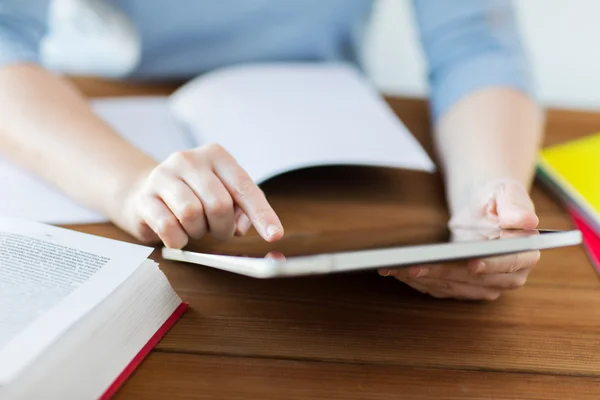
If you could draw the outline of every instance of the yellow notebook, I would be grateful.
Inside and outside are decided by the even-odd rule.
[[[600,224],[600,133],[562,144],[549,147],[542,150],[539,158],[538,169],[540,177],[554,188],[565,201],[576,207],[596,224]]]

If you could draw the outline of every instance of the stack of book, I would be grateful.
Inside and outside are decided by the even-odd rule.
[[[600,274],[600,132],[576,140],[544,148],[539,156],[538,174],[542,181],[550,187],[568,209],[576,225],[583,234],[585,249]]]

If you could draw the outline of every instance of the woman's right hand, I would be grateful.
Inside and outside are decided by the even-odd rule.
[[[178,152],[173,154],[153,169],[145,172],[124,194],[120,214],[117,219],[124,228],[144,243],[152,243],[161,240],[167,247],[181,249],[188,243],[189,238],[199,238],[208,233],[219,240],[225,240],[235,235],[244,235],[252,225],[265,240],[272,242],[280,239],[283,235],[283,227],[276,214],[267,201],[263,192],[225,149],[214,143],[196,149]]]

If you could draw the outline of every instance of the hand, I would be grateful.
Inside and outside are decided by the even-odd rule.
[[[483,259],[476,259],[461,263],[452,263],[437,265],[418,266],[400,269],[382,269],[378,272],[384,276],[392,276],[421,292],[436,298],[453,298],[467,300],[497,300],[505,290],[518,289],[524,285],[531,270],[541,257],[539,251],[530,252]],[[535,229],[539,221],[535,213],[534,206],[526,189],[518,182],[510,180],[499,180],[490,183],[477,192],[469,204],[456,214],[449,223],[451,228],[514,229]]]
[[[160,239],[167,247],[181,249],[188,243],[189,238],[199,238],[210,232],[217,239],[226,240],[234,235],[244,235],[252,224],[266,241],[278,241],[283,235],[283,228],[276,214],[267,201],[262,191],[226,150],[220,146],[213,144],[191,150],[174,153],[165,161],[141,176],[123,197],[124,207],[119,219],[127,230],[144,243],[151,243]]]

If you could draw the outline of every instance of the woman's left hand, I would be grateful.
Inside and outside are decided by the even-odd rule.
[[[450,298],[466,300],[496,300],[504,291],[521,288],[525,283],[530,272],[540,258],[539,250],[524,253],[481,259],[476,259],[461,263],[452,263],[392,269],[379,269],[381,276],[392,276],[419,291],[437,298]],[[486,185],[473,196],[471,202],[454,216],[449,223],[451,229],[472,227],[486,229],[536,229],[539,220],[535,213],[533,202],[524,186],[518,182],[510,180],[498,180]]]

